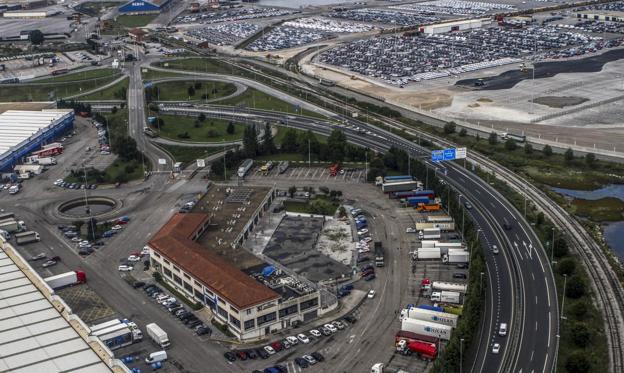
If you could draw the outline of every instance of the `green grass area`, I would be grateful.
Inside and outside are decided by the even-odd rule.
[[[325,117],[317,113],[304,109],[295,110],[295,107],[291,104],[262,92],[253,88],[249,88],[242,94],[231,98],[216,102],[215,104],[232,106],[245,107],[256,109],[267,110],[307,116],[321,118],[325,119]]]
[[[150,69],[145,69],[145,68],[141,70],[142,74],[142,77],[143,81],[150,81],[163,78],[174,77],[187,77],[191,78],[188,75],[175,73],[171,72],[162,71],[158,71]]]
[[[595,222],[614,221],[619,221],[624,219],[624,202],[617,198],[610,197],[608,198],[604,198],[597,200],[574,199],[571,204],[571,210],[578,216],[588,218]]]
[[[300,201],[291,201],[293,200],[284,201],[284,207],[286,211],[298,213],[318,214],[327,215],[334,215],[339,206],[339,202],[330,200],[327,196],[318,196],[313,198],[306,202]]]
[[[121,15],[117,17],[116,21],[121,25],[128,28],[142,27],[147,25],[157,17],[157,14],[150,14],[146,15]]]
[[[204,100],[211,100],[230,95],[236,92],[236,86],[232,83],[209,81],[175,81],[159,83],[153,85],[158,88],[158,97],[152,97],[152,100],[169,101]],[[193,87],[194,95],[189,96],[189,87]]]
[[[233,141],[241,139],[244,131],[245,125],[234,123],[235,132],[232,134],[227,133],[228,121],[210,118],[206,118],[204,122],[199,122],[198,118],[186,116],[161,115],[157,116],[164,121],[164,126],[160,127],[159,136],[165,138],[182,141],[197,142],[210,142]],[[200,124],[197,126],[196,121]]]
[[[253,158],[258,161],[266,161],[270,160],[275,161],[307,161],[307,157],[302,154],[296,153],[279,153],[275,154],[259,156]]]
[[[186,70],[193,71],[214,73],[231,74],[232,70],[218,61],[210,58],[189,58],[155,63],[156,66],[178,70]]]
[[[222,147],[189,147],[169,145],[159,144],[159,146],[168,152],[172,155],[176,162],[181,162],[187,164],[193,162],[197,159],[205,158],[210,155],[222,151]]]
[[[8,102],[25,101],[47,101],[75,95],[84,92],[100,87],[116,79],[118,76],[109,76],[105,77],[99,78],[84,81],[74,82],[46,83],[36,83],[24,85],[2,85],[0,88],[0,101]]]
[[[84,80],[104,78],[117,76],[121,75],[121,71],[117,69],[107,68],[100,68],[96,69],[93,69],[81,71],[63,75],[53,76],[49,78],[36,81],[38,83],[42,83],[55,82],[53,83],[63,82],[84,81]]]
[[[280,126],[271,126],[277,129],[277,132],[274,137],[274,143],[277,144],[281,144],[286,133],[288,129],[294,130],[298,135],[299,135],[307,131],[290,127]],[[327,136],[315,133],[314,136],[318,139],[319,143],[327,144]]]
[[[126,78],[121,81],[109,87],[96,92],[92,93],[88,95],[79,97],[80,100],[127,100],[127,91],[130,79]]]
[[[109,166],[101,172],[94,170],[89,170],[87,173],[87,184],[113,184],[117,182],[125,182],[144,178],[143,165],[141,162],[134,160],[128,161],[124,161],[117,159]],[[65,182],[84,184],[85,182],[84,173],[80,171],[74,174],[71,174],[64,178]],[[149,170],[148,166],[146,164],[146,170]]]

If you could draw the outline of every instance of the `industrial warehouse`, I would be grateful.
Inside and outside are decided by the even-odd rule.
[[[0,171],[7,171],[20,162],[23,157],[59,137],[69,129],[73,127],[74,119],[74,112],[70,109],[49,109],[51,110],[33,111],[28,111],[10,110],[0,114]]]
[[[248,340],[264,337],[272,333],[289,327],[294,323],[311,320],[317,317],[319,305],[319,292],[314,288],[299,282],[242,248],[241,244],[249,235],[258,221],[266,212],[275,196],[275,190],[268,188],[233,188],[213,185],[197,203],[193,203],[192,212],[177,213],[164,225],[148,243],[152,265],[162,276],[164,280],[187,297],[203,304],[212,311],[216,319],[240,340]]]

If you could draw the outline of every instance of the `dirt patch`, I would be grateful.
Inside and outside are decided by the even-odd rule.
[[[484,97],[477,99],[477,102],[486,103],[492,103],[493,101],[494,100],[487,98]]]
[[[573,106],[581,104],[590,100],[584,97],[568,96],[543,96],[543,97],[534,98],[533,102],[538,104],[547,106],[553,108],[563,108],[569,106]]]

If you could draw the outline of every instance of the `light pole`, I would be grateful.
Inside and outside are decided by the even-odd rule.
[[[464,231],[465,213],[465,208],[462,208],[462,218],[461,233],[462,241],[464,241]],[[460,194],[458,194],[458,203],[460,207],[461,205],[461,198],[464,196]]]
[[[479,289],[480,289],[479,293],[483,292],[482,291],[482,281],[484,274],[484,272],[480,272],[480,284]]]
[[[552,266],[554,262],[554,258],[555,240],[555,229],[556,228],[552,227],[552,238],[553,236],[551,243],[552,241],[551,252],[551,266]]]
[[[460,341],[460,373],[462,373],[463,369],[463,348],[464,338],[461,338]]]
[[[566,290],[567,276],[567,274],[564,274],[564,283],[562,300],[561,313],[561,319],[564,320],[566,319],[564,315],[565,294]]]

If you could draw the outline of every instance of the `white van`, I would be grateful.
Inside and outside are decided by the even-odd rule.
[[[507,332],[507,324],[505,323],[501,323],[499,329],[499,336],[506,336]]]
[[[148,364],[159,362],[167,360],[167,355],[166,351],[162,350],[164,351],[159,351],[151,353],[149,357],[145,358],[145,362]]]

